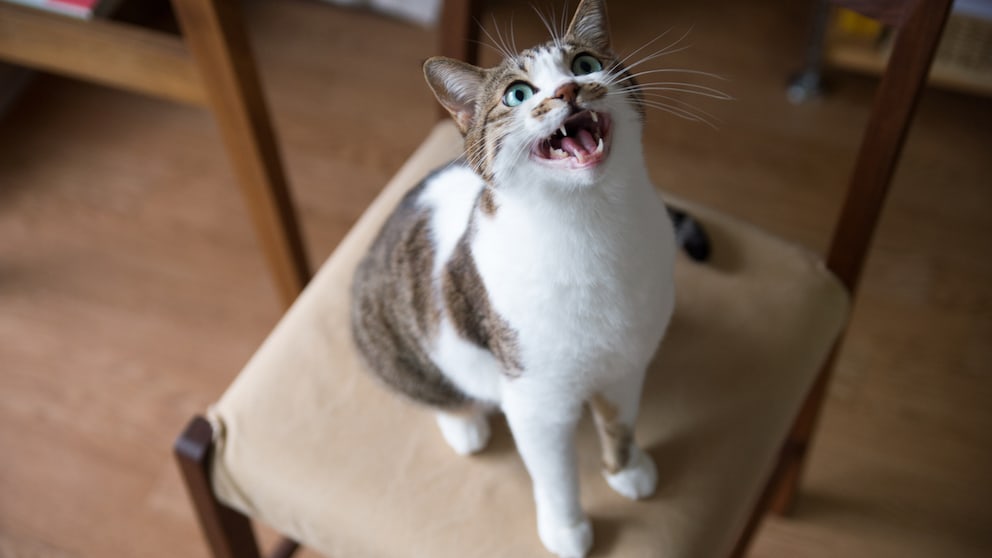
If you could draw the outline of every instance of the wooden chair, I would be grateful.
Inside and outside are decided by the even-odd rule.
[[[0,60],[83,79],[209,109],[219,124],[220,131],[280,295],[287,306],[294,300],[311,276],[271,123],[237,2],[218,0],[172,0],[183,33],[180,37],[107,20],[86,21],[15,5],[0,0]]]
[[[645,502],[628,502],[613,494],[599,478],[592,429],[585,423],[578,434],[583,498],[596,530],[596,555],[743,556],[762,517],[768,510],[786,511],[791,507],[853,294],[887,190],[950,5],[950,0],[840,2],[901,29],[879,89],[826,262],[738,220],[690,203],[668,199],[700,219],[712,237],[713,260],[704,265],[678,261],[679,298],[676,316],[646,385],[637,436],[659,463],[660,492]],[[329,556],[544,556],[535,532],[529,482],[504,428],[496,425],[490,447],[478,457],[464,460],[451,455],[426,413],[399,401],[362,372],[350,344],[348,289],[353,268],[390,209],[426,170],[460,151],[459,137],[451,124],[440,123],[352,230],[207,417],[194,417],[174,447],[207,540],[216,557],[259,557],[249,517],[264,521],[288,536],[273,555],[291,555],[298,540]],[[448,1],[443,16],[442,53],[475,59],[474,3]]]

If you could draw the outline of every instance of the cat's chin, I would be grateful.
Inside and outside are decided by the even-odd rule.
[[[566,171],[573,171],[593,169],[601,165],[609,155],[611,140],[611,117],[606,113],[586,109],[577,112],[568,117],[554,134],[535,142],[531,150],[531,159],[546,167]]]

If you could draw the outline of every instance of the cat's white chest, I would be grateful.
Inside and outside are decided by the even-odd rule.
[[[569,381],[592,387],[614,375],[642,368],[651,357],[667,325],[673,306],[672,264],[674,249],[673,231],[663,205],[648,184],[639,191],[629,192],[619,201],[587,204],[562,211],[562,207],[542,207],[540,201],[528,200],[505,201],[494,216],[479,220],[472,244],[472,252],[494,308],[516,330],[525,374],[565,378]]]

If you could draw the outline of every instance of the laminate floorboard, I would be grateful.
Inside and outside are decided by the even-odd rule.
[[[214,125],[205,112],[57,77],[39,76],[0,122],[0,557],[207,556],[169,451],[184,422],[219,395],[279,317],[279,305]],[[756,557],[979,558],[992,554],[992,327],[992,100],[931,89],[925,94],[875,242],[795,518],[769,520],[751,553]],[[801,60],[807,6],[780,0],[642,3],[612,0],[611,14],[617,50],[628,53],[670,28],[660,47],[688,32],[689,49],[644,66],[694,69],[723,75],[723,80],[697,75],[665,76],[719,88],[736,98],[728,103],[678,95],[719,120],[715,129],[654,110],[648,117],[645,145],[652,176],[662,188],[737,215],[814,250],[825,250],[871,99],[875,79],[833,71],[829,97],[797,107],[785,101],[783,83]],[[372,14],[300,0],[246,2],[245,12],[313,261],[324,259],[429,128],[436,113],[419,64],[436,51],[434,31]],[[525,1],[500,2],[494,12],[505,34],[512,16],[518,45],[540,41],[544,29]]]

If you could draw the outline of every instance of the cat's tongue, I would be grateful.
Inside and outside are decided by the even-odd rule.
[[[566,137],[561,140],[561,149],[567,152],[581,162],[596,151],[598,144],[589,131],[581,128],[575,136]]]

